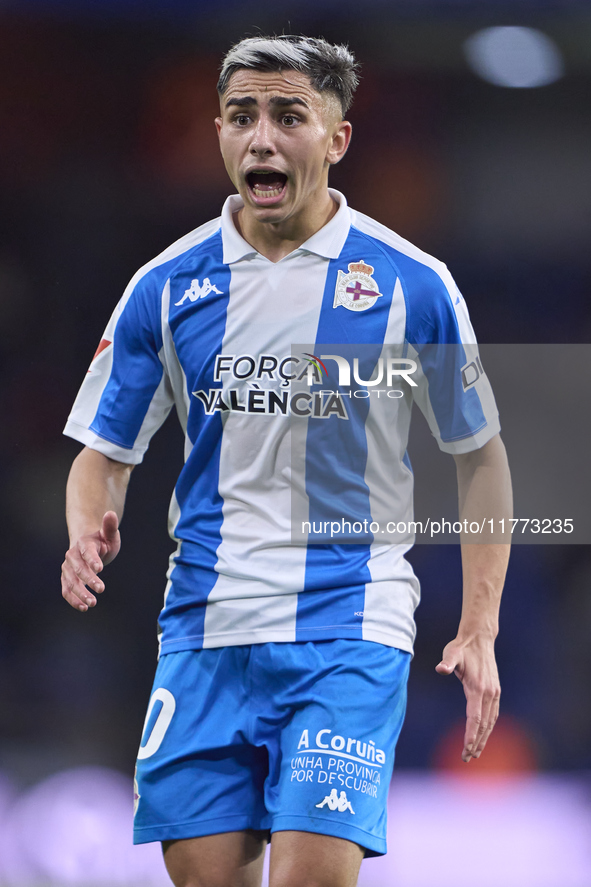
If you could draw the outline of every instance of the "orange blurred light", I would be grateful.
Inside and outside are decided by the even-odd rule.
[[[535,743],[525,728],[515,719],[504,716],[499,719],[479,759],[471,759],[468,765],[461,760],[465,727],[464,720],[455,724],[441,737],[433,757],[433,765],[436,770],[468,777],[483,776],[521,775],[538,770],[538,755]]]
[[[206,57],[178,61],[159,73],[147,89],[146,102],[139,135],[140,150],[145,161],[165,184],[188,186],[215,187],[221,183],[229,184],[219,149],[214,120],[219,114],[219,102],[216,90],[218,58]]]

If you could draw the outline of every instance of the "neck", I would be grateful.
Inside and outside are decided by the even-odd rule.
[[[262,255],[275,263],[295,250],[329,222],[338,210],[338,206],[326,189],[323,200],[310,202],[304,212],[277,223],[260,221],[254,217],[248,206],[243,206],[233,217],[237,229],[244,239]]]

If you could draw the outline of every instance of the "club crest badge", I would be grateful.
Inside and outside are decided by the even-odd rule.
[[[372,307],[381,295],[376,282],[373,278],[374,268],[362,261],[348,263],[349,274],[339,270],[335,291],[333,308],[340,306],[352,311],[365,311]]]

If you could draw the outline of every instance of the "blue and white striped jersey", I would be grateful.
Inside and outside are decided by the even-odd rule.
[[[412,474],[406,451],[412,402],[418,402],[442,451],[461,454],[480,447],[499,431],[498,416],[486,375],[467,379],[465,367],[479,365],[475,339],[464,301],[446,267],[369,217],[350,209],[340,192],[330,191],[340,207],[330,222],[297,249],[276,264],[259,254],[239,235],[231,216],[242,204],[237,194],[227,199],[221,216],[177,241],[133,277],[112,317],[69,417],[65,433],[116,461],[140,463],[151,439],[174,404],[185,434],[185,462],[171,500],[169,530],[178,547],[172,556],[160,623],[162,652],[251,643],[349,638],[366,639],[412,651],[419,584],[404,556],[411,544],[381,542],[370,534],[359,544],[316,543],[292,533],[292,498],[310,522],[319,512],[315,488],[325,471],[337,470],[349,514],[371,520],[377,512],[412,519]],[[395,410],[382,409],[372,387],[391,350],[415,362],[417,385],[401,378]],[[354,404],[318,375],[314,364],[336,373],[338,354],[348,354],[356,383]],[[437,366],[438,344],[455,345],[457,355],[450,373]],[[356,346],[364,360],[355,361]]]

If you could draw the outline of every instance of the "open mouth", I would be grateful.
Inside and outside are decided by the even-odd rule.
[[[274,171],[254,171],[247,174],[246,178],[249,189],[254,197],[258,199],[272,200],[281,197],[285,189],[287,181],[287,175]]]

